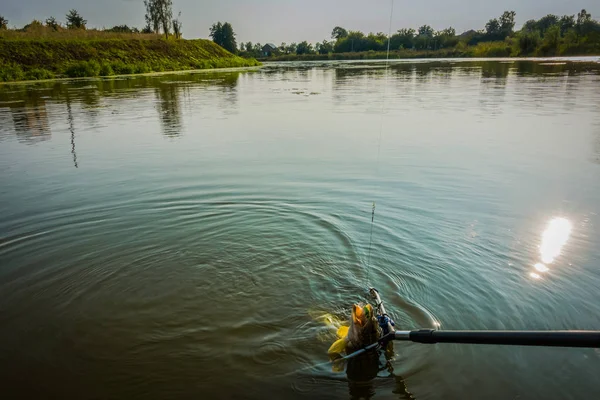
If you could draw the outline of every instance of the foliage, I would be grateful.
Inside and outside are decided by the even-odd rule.
[[[332,31],[331,38],[337,40],[345,38],[348,36],[348,31],[342,27],[336,26]]]
[[[123,33],[139,33],[139,29],[135,27],[130,27],[126,25],[120,25],[104,30],[108,32]]]
[[[306,41],[302,41],[304,42],[299,43],[296,49],[296,54],[300,55],[303,54],[314,54],[315,52],[312,45]]]
[[[35,68],[30,70],[25,73],[24,78],[26,80],[41,80],[52,79],[55,77],[54,73],[46,69],[42,68]]]
[[[71,9],[67,14],[66,16],[67,26],[68,29],[84,29],[86,28],[87,20],[83,19],[83,18],[75,9]]]
[[[156,34],[158,34],[160,30],[160,18],[159,14],[158,5],[155,0],[144,0],[144,5],[146,9],[145,19],[146,23],[146,27],[150,30],[150,29]]]
[[[173,31],[176,38],[177,39],[181,38],[182,36],[182,30],[181,32],[182,27],[182,23],[180,19],[181,17],[181,12],[179,12],[178,15],[178,17],[172,21]]]
[[[210,36],[214,42],[225,49],[234,54],[237,53],[237,45],[234,31],[231,24],[227,22],[223,23],[217,21],[210,29]]]
[[[518,55],[525,55],[533,53],[539,45],[541,41],[541,37],[538,31],[529,32],[523,31],[519,34],[518,41],[518,48],[519,50]]]
[[[318,43],[315,45],[315,49],[318,54],[328,54],[333,52],[334,50],[334,43],[332,42],[328,42],[328,41],[324,39],[322,43]]]
[[[44,79],[63,76],[70,77],[103,76],[161,71],[254,66],[259,64],[253,59],[243,59],[233,55],[208,40],[140,40],[132,39],[86,40],[74,39],[68,40],[10,39],[0,41],[0,81],[10,81],[28,79]]]
[[[144,0],[144,5],[146,9],[145,18],[146,26],[152,29],[157,35],[161,29],[167,40],[171,30],[173,19],[172,4],[172,0]]]
[[[8,20],[4,17],[1,14],[0,17],[0,29],[6,30],[8,26]]]
[[[530,20],[525,23],[520,31],[515,32],[515,23],[516,13],[512,11],[504,11],[499,17],[488,20],[483,30],[470,30],[459,35],[451,27],[436,32],[430,25],[422,25],[416,30],[412,28],[400,29],[389,37],[391,56],[413,58],[417,53],[426,58],[435,53],[441,57],[448,55],[457,56],[500,57],[526,55],[571,55],[600,54],[600,25],[586,10],[582,10],[576,15],[566,15],[560,16],[549,14],[537,20]],[[328,59],[371,58],[376,54],[385,57],[388,40],[387,34],[379,33],[365,33],[358,31],[350,31],[336,25],[331,34],[333,42],[324,41],[311,47],[309,43],[303,42],[298,45],[281,43],[278,54],[273,54],[272,58],[277,60],[298,59]],[[242,56],[263,57],[262,53],[251,46],[245,46]]]
[[[25,76],[23,70],[19,65],[15,64],[3,64],[5,65],[0,64],[0,81],[6,82],[10,81],[14,81],[23,80]]]
[[[46,26],[50,28],[55,31],[58,31],[60,24],[56,19],[56,18],[52,16],[48,18],[47,18],[45,22]]]

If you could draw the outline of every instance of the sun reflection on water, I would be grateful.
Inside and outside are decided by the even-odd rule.
[[[549,223],[547,228],[542,234],[542,238],[540,248],[541,262],[536,263],[534,266],[536,272],[531,272],[530,276],[535,279],[539,279],[542,277],[539,273],[545,273],[549,271],[547,264],[552,264],[561,253],[563,247],[569,239],[572,229],[572,224],[568,219],[560,217],[552,219]]]

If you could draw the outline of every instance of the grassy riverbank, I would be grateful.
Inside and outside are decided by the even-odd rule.
[[[255,59],[246,59],[233,55],[209,40],[166,40],[155,37],[151,39],[124,38],[98,39],[56,39],[0,38],[0,81],[38,80],[65,77],[81,77],[104,76],[140,73],[218,68],[246,67],[260,65]]]

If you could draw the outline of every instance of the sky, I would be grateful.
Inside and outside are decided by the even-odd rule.
[[[336,26],[341,26],[349,30],[360,30],[364,32],[388,32],[391,0],[173,0],[174,14],[182,11],[183,33],[185,38],[207,38],[211,24],[218,21],[231,23],[237,35],[238,42],[287,43],[304,41],[315,42],[330,38],[332,29]],[[517,28],[530,19],[537,19],[548,14],[576,14],[584,7],[596,20],[600,19],[600,0],[580,0],[573,2],[562,0],[438,0],[419,1],[394,0],[392,31],[402,28],[416,28],[427,23],[437,30],[452,26],[459,33],[469,29],[482,29],[488,20],[500,16],[504,10],[516,10]],[[88,22],[88,27],[108,27],[125,24],[142,28],[144,24],[144,9],[143,0],[3,0],[0,6],[0,14],[9,20],[9,26],[21,27],[33,19],[44,20],[51,15],[64,23],[67,10],[76,8]]]

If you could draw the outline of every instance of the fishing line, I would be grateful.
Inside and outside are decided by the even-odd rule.
[[[391,0],[391,6],[389,22],[388,37],[384,77],[385,75],[384,85],[384,89],[381,104],[381,108],[380,112],[381,116],[379,134],[375,177],[377,178],[379,174],[380,159],[384,114],[386,102],[388,81],[389,58],[391,41],[391,34],[393,17],[394,7],[394,0]],[[372,215],[368,253],[368,257],[366,279],[366,287],[369,288],[370,286],[371,252],[372,248],[373,231],[376,203],[377,202],[373,201],[372,210]],[[377,179],[375,181],[376,185],[376,189],[378,188]]]

